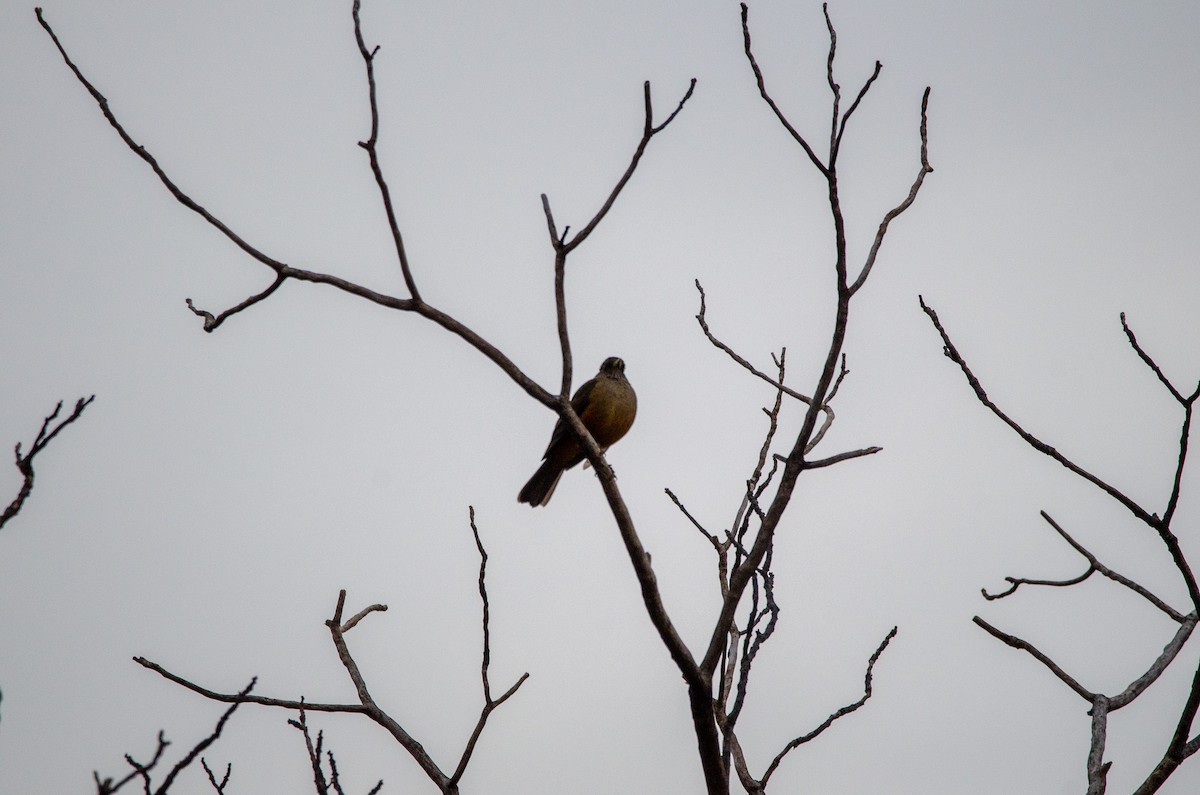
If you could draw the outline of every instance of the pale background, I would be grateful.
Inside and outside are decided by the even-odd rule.
[[[532,512],[513,498],[542,453],[553,419],[468,346],[418,317],[387,312],[330,289],[295,283],[207,336],[183,299],[216,312],[267,286],[270,275],[171,198],[111,130],[22,2],[0,9],[0,443],[28,442],[55,401],[95,393],[97,402],[38,459],[38,484],[23,513],[0,533],[0,793],[89,793],[92,770],[123,776],[125,752],[144,760],[164,728],[172,762],[210,729],[222,709],[131,663],[140,654],[218,690],[236,691],[257,673],[259,694],[327,701],[354,699],[323,625],[343,587],[351,609],[388,603],[348,636],[376,697],[450,769],[478,714],[479,608],[466,506],[474,504],[491,559],[494,687],[532,673],[519,695],[495,714],[462,785],[477,793],[695,793],[703,788],[682,684],[642,610],[633,574],[591,473],[570,472],[549,508]],[[760,659],[740,734],[758,771],[785,742],[860,695],[866,658],[894,623],[901,632],[877,667],[874,699],[787,760],[772,782],[777,793],[1080,793],[1084,788],[1088,706],[1026,655],[1006,648],[970,623],[976,613],[1037,643],[1088,686],[1115,694],[1143,671],[1175,629],[1152,608],[1106,582],[984,603],[978,588],[1003,588],[1003,576],[1073,577],[1084,565],[1036,515],[1044,507],[1107,562],[1186,610],[1185,594],[1157,540],[1117,506],[1028,448],[977,404],[916,303],[918,292],[934,305],[994,398],[1050,443],[1158,512],[1166,500],[1180,412],[1124,342],[1120,310],[1185,393],[1200,375],[1198,332],[1200,6],[1192,3],[837,2],[830,10],[839,32],[838,77],[851,97],[878,58],[885,68],[846,137],[841,166],[852,253],[860,262],[881,214],[903,197],[916,173],[919,94],[930,84],[930,176],[916,205],[893,226],[871,280],[853,307],[849,366],[825,454],[877,443],[884,453],[804,476],[777,546],[780,631]],[[641,128],[641,81],[652,80],[657,111],[668,113],[694,75],[697,95],[651,151],[609,218],[569,263],[570,319],[580,379],[610,354],[624,357],[641,402],[635,429],[610,454],[678,627],[699,648],[718,604],[711,550],[662,495],[669,486],[714,530],[731,520],[773,396],[703,341],[694,321],[701,278],[715,331],[763,367],[786,344],[792,383],[807,392],[825,349],[832,309],[831,236],[821,180],[757,97],[733,2],[366,2],[366,40],[377,44],[383,157],[422,294],[496,343],[550,389],[559,381],[550,251],[537,194],[548,192],[560,224],[586,223],[625,166]],[[361,139],[368,133],[365,81],[346,2],[51,3],[48,20],[130,130],[190,194],[275,258],[403,294]],[[826,34],[819,3],[761,0],[750,9],[757,54],[776,98],[820,150],[827,135]],[[243,707],[205,758],[235,765],[230,793],[312,791],[303,745],[282,711]],[[1197,657],[1194,639],[1172,671],[1109,724],[1110,792],[1130,792],[1165,747]],[[317,716],[349,792],[433,792],[415,764],[377,727],[356,716]],[[1194,477],[1175,523],[1188,553],[1198,556]],[[1163,792],[1196,792],[1200,763],[1191,760]],[[4,465],[0,501],[16,493],[17,471]],[[209,792],[195,773],[174,792]]]

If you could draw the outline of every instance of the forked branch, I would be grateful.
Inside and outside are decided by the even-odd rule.
[[[232,704],[222,715],[209,735],[202,739],[169,770],[164,778],[155,787],[151,774],[162,760],[169,743],[162,731],[158,733],[156,750],[151,760],[145,763],[139,762],[126,753],[125,760],[133,770],[124,777],[115,781],[110,777],[101,779],[98,772],[92,772],[98,795],[112,795],[134,780],[141,780],[142,791],[148,795],[166,795],[179,775],[185,770],[208,748],[219,738],[226,724],[253,688],[256,680],[252,679],[246,687],[238,693]],[[202,764],[216,790],[221,793],[229,778],[232,769],[228,767],[223,782],[218,785],[211,771],[202,759]]]
[[[35,473],[33,465],[34,459],[65,427],[76,421],[94,400],[95,395],[78,399],[72,412],[56,424],[51,425],[58,417],[64,404],[60,400],[51,414],[45,417],[37,435],[28,452],[23,454],[21,442],[16,443],[14,451],[15,465],[22,478],[22,483],[16,496],[0,515],[0,528],[17,515],[32,492],[35,478]]]
[[[487,673],[490,657],[487,598],[484,582],[486,556],[473,523],[474,515],[472,510],[472,528],[481,552],[480,589],[484,602],[484,657],[483,668],[485,703],[479,719],[452,775],[444,773],[422,744],[397,721],[380,707],[370,694],[365,680],[346,643],[345,634],[371,613],[387,611],[387,606],[378,604],[370,605],[348,619],[344,617],[346,590],[341,590],[333,616],[325,622],[340,659],[358,695],[359,703],[312,703],[304,699],[280,699],[249,694],[248,690],[235,694],[222,693],[201,686],[141,657],[133,658],[141,665],[182,686],[211,700],[235,704],[250,703],[302,712],[322,712],[363,714],[387,730],[418,764],[439,790],[447,795],[455,795],[459,792],[458,785],[489,716],[516,692],[528,677],[527,672],[498,699],[491,696]]]

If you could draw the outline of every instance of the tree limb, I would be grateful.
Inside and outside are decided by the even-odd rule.
[[[57,418],[63,406],[61,399],[52,413],[45,418],[38,433],[27,454],[22,455],[22,445],[18,442],[14,447],[15,465],[24,479],[17,495],[0,515],[0,528],[17,515],[32,492],[35,476],[33,465],[34,458],[68,425],[76,421],[87,407],[94,401],[95,395],[78,399],[71,414],[52,427],[51,423]]]

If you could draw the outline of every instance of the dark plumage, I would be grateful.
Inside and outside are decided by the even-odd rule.
[[[589,432],[603,451],[624,436],[633,424],[637,408],[636,394],[625,376],[623,359],[610,356],[601,366],[599,373],[576,391],[571,401],[572,406]],[[540,466],[519,494],[518,501],[535,507],[547,505],[562,474],[585,459],[584,451],[561,417],[556,425]]]

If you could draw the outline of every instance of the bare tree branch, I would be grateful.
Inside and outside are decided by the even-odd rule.
[[[242,311],[255,304],[266,299],[282,285],[286,278],[286,274],[278,272],[271,285],[264,290],[246,299],[240,303],[216,316],[209,312],[197,308],[190,297],[185,300],[187,307],[195,314],[204,319],[203,330],[210,333],[218,327],[230,316]]]
[[[547,218],[552,230],[551,239],[556,250],[561,249],[568,254],[587,239],[611,209],[619,195],[633,175],[652,138],[666,128],[676,117],[693,94],[697,83],[696,79],[692,78],[688,88],[674,110],[661,124],[655,125],[650,82],[646,81],[643,86],[644,121],[642,137],[636,147],[629,164],[600,208],[586,225],[567,241],[565,231],[561,236],[554,234],[552,218],[547,209]],[[548,208],[548,202],[543,193],[543,205]]]
[[[875,454],[881,452],[883,448],[876,446],[850,451],[841,453],[821,459],[815,459],[807,462],[807,469],[815,469],[830,466],[851,459]]]
[[[225,792],[225,788],[228,784],[231,776],[231,764],[227,763],[226,770],[222,778],[221,782],[217,782],[215,774],[203,757],[201,757],[201,764],[214,791],[221,795]]]
[[[1046,511],[1039,512],[1047,523],[1075,549],[1088,560],[1091,568],[1141,596],[1178,623],[1182,623],[1186,617],[1147,589],[1139,584],[1104,565],[1099,559],[1067,533]]]
[[[277,277],[271,292],[284,280],[289,278],[316,284],[324,284],[393,310],[413,312],[428,319],[464,340],[503,370],[522,390],[542,404],[552,408],[557,405],[555,397],[523,373],[512,361],[490,342],[456,319],[421,300],[418,295],[405,299],[381,293],[337,276],[293,267],[270,256],[249,243],[182,190],[169,176],[154,157],[129,134],[110,108],[108,101],[88,80],[70,57],[38,7],[36,14],[39,22],[53,41],[65,63],[97,103],[102,113],[130,149],[148,165],[176,200],[197,214],[252,258],[271,269]],[[210,331],[234,313],[260,302],[267,294],[260,294],[217,316],[191,306],[193,312],[204,318],[206,329]]]
[[[61,399],[52,413],[45,418],[38,433],[27,454],[22,455],[22,446],[19,442],[15,445],[14,454],[16,467],[23,477],[23,482],[16,496],[0,515],[0,528],[17,515],[32,492],[35,476],[33,465],[34,458],[68,425],[77,420],[86,408],[94,401],[95,395],[78,399],[71,414],[52,427],[51,423],[57,418],[63,406]]]
[[[1090,702],[1094,701],[1096,695],[1082,686],[1044,653],[1027,641],[999,630],[980,617],[975,616],[972,621],[987,632],[1011,647],[1028,652],[1032,656],[1048,668],[1052,673],[1083,698]]]
[[[1096,695],[1091,709],[1092,723],[1091,740],[1087,762],[1088,784],[1087,795],[1104,795],[1106,787],[1106,777],[1112,762],[1103,762],[1106,739],[1107,717],[1109,709],[1108,699],[1102,695]]]
[[[1097,571],[1141,596],[1181,626],[1147,670],[1118,696],[1110,697],[1088,691],[1031,643],[1002,632],[976,617],[974,622],[1010,646],[1029,652],[1068,686],[1092,704],[1092,733],[1087,765],[1089,795],[1099,795],[1106,790],[1106,775],[1111,764],[1103,760],[1108,714],[1132,702],[1154,682],[1176,658],[1195,626],[1200,609],[1200,589],[1176,536],[1170,527],[1181,493],[1183,473],[1187,457],[1193,405],[1200,393],[1200,385],[1188,398],[1183,396],[1139,343],[1122,312],[1121,325],[1133,350],[1184,410],[1171,493],[1162,517],[1145,510],[1121,491],[1087,471],[1027,431],[990,400],[982,386],[948,336],[935,311],[920,298],[920,304],[942,339],[944,354],[959,366],[979,401],[1030,445],[1109,495],[1157,533],[1167,549],[1187,589],[1194,610],[1185,616],[1141,585],[1105,566],[1044,511],[1040,514],[1064,540],[1088,560],[1089,567],[1083,574],[1067,580],[1039,580],[1005,577],[1011,588],[997,594],[982,593],[989,599],[1003,598],[1015,592],[1020,585],[1070,586],[1083,581]],[[1200,670],[1199,666],[1172,738],[1161,760],[1136,792],[1140,795],[1157,791],[1178,766],[1200,746],[1188,740],[1200,703]]]
[[[246,687],[235,696],[234,702],[223,714],[210,734],[201,740],[169,770],[163,781],[153,791],[150,773],[160,762],[167,747],[171,744],[161,730],[158,735],[156,750],[151,760],[144,764],[137,762],[129,754],[125,756],[126,761],[134,770],[115,783],[111,777],[102,780],[97,772],[93,771],[93,778],[96,784],[98,795],[111,795],[135,779],[142,779],[144,792],[148,795],[166,795],[178,776],[199,757],[202,752],[213,744],[220,736],[226,723],[243,701],[247,699],[257,680],[253,678]],[[227,769],[224,781],[218,786],[206,763],[202,762],[212,784],[220,793],[228,781],[231,769]]]
[[[1161,518],[1147,511],[1118,489],[1079,466],[1062,454],[1027,431],[992,402],[979,381],[951,341],[936,313],[921,297],[920,304],[942,338],[945,355],[957,364],[966,377],[978,400],[1018,434],[1030,446],[1053,459],[1069,470],[1091,483],[1121,504],[1137,518],[1156,531],[1167,547],[1187,587],[1190,599],[1194,608],[1200,611],[1200,589],[1175,535],[1170,529],[1168,517]],[[1187,448],[1187,439],[1190,427],[1191,404],[1187,404],[1181,433],[1180,450],[1174,485],[1168,509],[1173,512],[1178,495]]]
[[[997,406],[988,396],[979,380],[974,374],[950,339],[935,310],[924,302],[923,296],[919,296],[919,303],[942,338],[944,355],[959,366],[979,401],[1021,437],[1029,446],[1053,459],[1069,470],[1096,486],[1124,506],[1136,517],[1148,525],[1156,526],[1159,520],[1116,488],[1080,467],[1068,458],[1027,431]]]
[[[750,552],[730,576],[728,593],[701,665],[702,670],[711,672],[724,652],[725,634],[744,591],[773,541],[775,531],[789,503],[799,475],[812,464],[804,459],[814,435],[817,415],[827,403],[833,386],[840,378],[838,370],[848,327],[850,301],[865,277],[861,274],[853,289],[848,280],[846,262],[847,247],[835,163],[823,164],[803,138],[787,120],[765,90],[762,73],[751,51],[747,7],[742,4],[742,22],[745,51],[764,99],[784,127],[800,145],[828,182],[829,202],[834,224],[836,255],[835,268],[838,292],[836,317],[827,355],[811,397],[802,426],[786,462],[774,497],[766,511]],[[835,107],[831,130],[831,142],[835,141],[839,127],[836,104],[837,90],[832,74],[833,59],[836,47],[836,35],[830,22],[831,43],[828,61],[830,85],[835,94]],[[910,192],[912,199],[923,182],[928,163],[926,158],[922,163],[922,171]],[[923,109],[921,133],[923,152],[927,151],[927,134]],[[877,243],[881,241],[889,220],[886,216],[876,239]],[[892,218],[912,203],[908,200],[889,214]]]
[[[652,138],[666,128],[676,117],[693,94],[697,81],[693,77],[687,90],[675,109],[661,124],[655,125],[650,82],[646,81],[643,87],[644,115],[643,132],[629,164],[600,208],[581,230],[568,240],[569,225],[558,233],[547,194],[540,195],[551,243],[554,251],[555,293],[557,328],[561,352],[561,375],[559,397],[556,408],[561,416],[570,409],[569,402],[571,392],[573,361],[567,323],[565,289],[565,272],[567,256],[587,239],[611,209],[621,192],[632,177]]]
[[[1197,392],[1188,398],[1184,397],[1165,375],[1157,364],[1139,344],[1132,329],[1128,324],[1125,313],[1121,312],[1119,316],[1122,327],[1131,346],[1140,358],[1152,371],[1163,385],[1179,403],[1185,405],[1195,400],[1197,395],[1200,391],[1200,384],[1197,388]]]
[[[340,591],[333,617],[325,622],[341,661],[359,697],[359,704],[311,703],[302,698],[298,700],[273,698],[251,695],[248,690],[235,694],[221,693],[201,686],[141,657],[134,657],[135,661],[167,679],[211,700],[235,704],[251,703],[301,712],[301,719],[307,712],[333,712],[365,715],[388,731],[413,758],[439,790],[447,795],[458,795],[458,785],[489,716],[497,708],[513,695],[530,675],[525,674],[501,696],[495,698],[491,696],[487,673],[490,656],[487,597],[484,583],[486,557],[473,522],[474,514],[471,510],[472,526],[481,554],[480,589],[484,604],[484,645],[482,671],[485,694],[485,705],[453,775],[447,776],[415,737],[376,703],[369,691],[364,678],[346,643],[345,635],[370,613],[387,611],[387,606],[378,604],[371,605],[348,619],[344,619],[346,590]]]
[[[864,679],[864,692],[862,697],[856,701],[843,707],[831,714],[814,730],[791,741],[778,753],[762,776],[761,781],[764,790],[768,781],[788,753],[801,745],[814,739],[826,730],[838,719],[857,710],[865,704],[873,694],[873,668],[898,631],[898,627],[893,627],[870,657]]]
[[[928,159],[927,116],[930,87],[926,87],[922,96],[920,119],[920,169],[905,199],[885,215],[878,228],[866,261],[858,277],[849,289],[851,294],[857,292],[864,284],[874,266],[878,252],[881,246],[890,223],[913,204],[926,176],[933,171]]]
[[[303,707],[299,711],[299,719],[288,719],[288,724],[302,732],[314,779],[314,785],[318,795],[330,795],[330,791],[336,795],[345,795],[341,785],[336,761],[332,751],[325,748],[325,757],[322,756],[324,738],[322,730],[318,732],[314,743],[308,726],[306,713]],[[383,781],[379,780],[367,795],[374,795],[382,789]],[[330,771],[327,779],[324,769],[324,760],[327,759]]]
[[[1123,707],[1130,703],[1149,687],[1166,669],[1174,660],[1182,649],[1197,624],[1196,614],[1192,613],[1184,619],[1179,628],[1160,654],[1142,676],[1135,680],[1121,693],[1108,699],[1110,711]]]
[[[732,359],[749,372],[784,393],[807,405],[812,403],[811,398],[786,386],[759,370],[747,360],[713,334],[706,320],[706,292],[697,278],[694,283],[700,295],[700,309],[696,318],[703,332],[712,345],[725,352]]]
[[[753,54],[748,21],[748,5],[741,3],[741,19],[745,54],[748,59],[756,80],[760,95],[770,108],[780,123],[791,136],[802,148],[814,166],[827,178],[832,168],[824,164],[806,140],[789,121],[767,91],[763,74]],[[829,61],[831,71],[836,38],[831,26],[831,43]],[[832,86],[832,70],[830,80]],[[834,124],[838,123],[835,117]]]
[[[482,627],[483,643],[481,669],[482,688],[485,702],[475,727],[463,751],[458,764],[450,779],[451,784],[457,784],[465,772],[476,745],[492,712],[513,695],[530,676],[526,671],[506,692],[497,699],[492,698],[489,676],[489,669],[491,657],[490,644],[490,608],[486,585],[486,569],[488,557],[475,522],[474,506],[469,508],[469,522],[480,558],[480,566],[478,578],[478,586],[482,604]]]
[[[409,266],[401,232],[388,187],[379,162],[377,151],[377,144],[379,129],[379,117],[374,69],[374,59],[379,50],[378,46],[368,51],[363,35],[360,18],[360,0],[354,0],[352,10],[356,42],[361,56],[364,62],[368,84],[368,97],[371,116],[371,128],[368,140],[358,143],[368,154],[372,173],[376,181],[385,210],[404,281],[410,296],[413,300],[420,302],[421,297]]]

